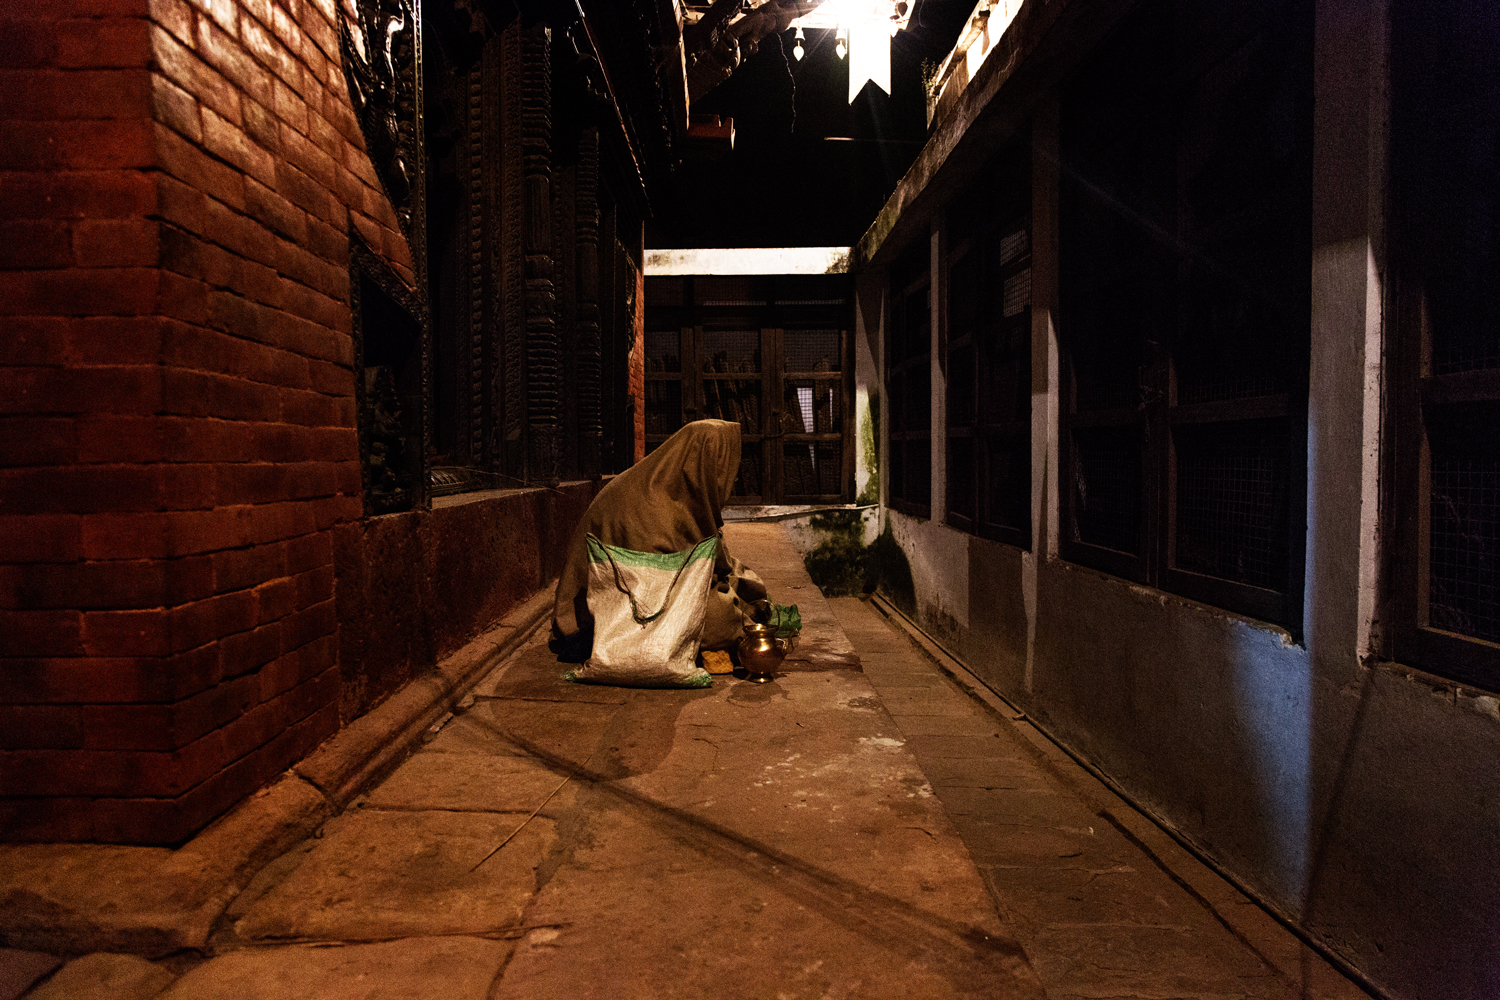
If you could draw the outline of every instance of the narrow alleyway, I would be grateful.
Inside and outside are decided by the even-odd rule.
[[[775,683],[759,686],[721,677],[710,691],[644,691],[565,684],[541,630],[482,682],[421,750],[317,835],[266,867],[220,918],[206,962],[112,963],[97,955],[65,965],[25,995],[36,998],[83,996],[109,982],[117,997],[209,998],[876,997],[1361,997],[1361,993],[1029,726],[966,693],[906,634],[860,600],[821,598],[779,525],[743,524],[726,527],[733,549],[764,575],[774,594],[804,610],[804,640]]]

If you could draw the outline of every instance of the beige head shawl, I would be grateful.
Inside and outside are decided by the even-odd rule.
[[[572,635],[580,629],[579,611],[586,611],[582,598],[587,582],[586,536],[592,533],[604,543],[638,551],[667,553],[681,551],[719,533],[722,526],[722,510],[731,493],[740,462],[740,424],[712,419],[690,422],[641,461],[606,484],[588,508],[576,532],[555,595],[554,623],[559,634]]]

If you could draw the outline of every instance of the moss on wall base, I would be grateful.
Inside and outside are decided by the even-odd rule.
[[[804,556],[804,564],[813,582],[828,596],[861,596],[881,589],[904,611],[915,613],[915,591],[909,562],[887,526],[870,546],[863,542],[865,521],[860,511],[831,511],[817,514],[812,518],[809,526],[829,536]]]

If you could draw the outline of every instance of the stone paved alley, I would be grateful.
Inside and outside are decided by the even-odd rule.
[[[916,641],[864,601],[821,597],[780,525],[739,523],[725,528],[733,548],[762,573],[775,595],[804,609],[804,638],[776,682],[760,686],[721,676],[710,691],[646,691],[565,684],[541,629],[489,673],[413,755],[309,838],[264,866],[215,919],[205,947],[150,958],[99,953],[71,960],[43,952],[8,951],[0,997],[223,998],[681,998],[960,997],[1021,998],[1357,998],[1365,995],[1005,706],[969,693]],[[56,951],[92,952],[85,933]]]

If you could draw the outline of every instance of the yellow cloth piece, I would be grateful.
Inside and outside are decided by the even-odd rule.
[[[733,665],[728,651],[705,650],[700,653],[704,669],[709,673],[715,675],[732,673]]]

